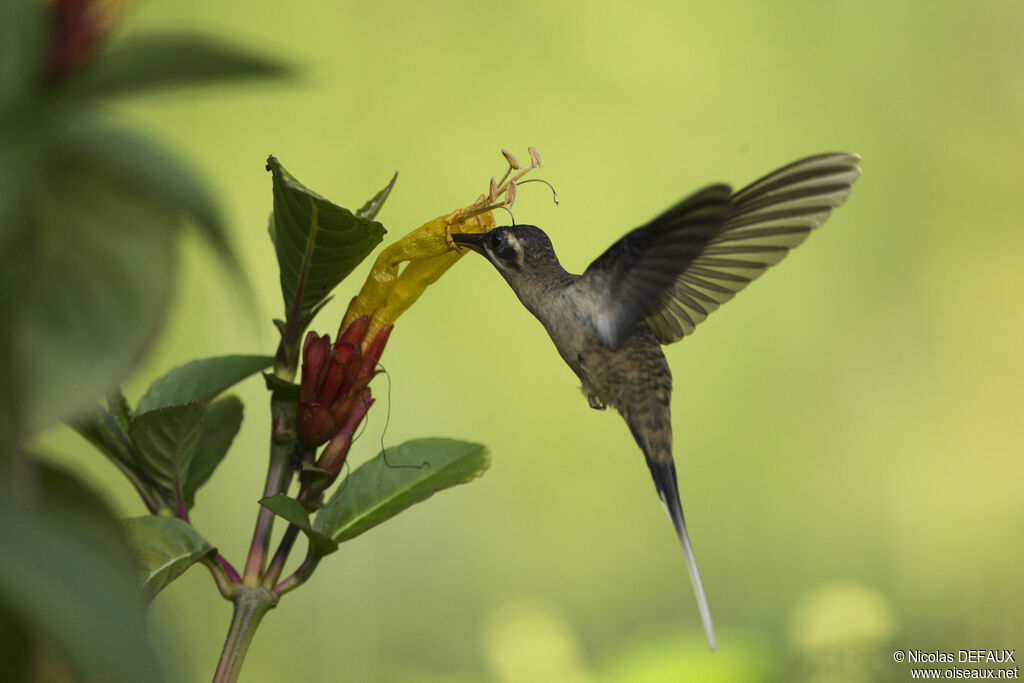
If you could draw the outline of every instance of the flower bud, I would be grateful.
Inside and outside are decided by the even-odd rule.
[[[302,376],[300,388],[300,402],[313,402],[316,388],[320,381],[320,377],[324,370],[330,347],[330,341],[327,335],[321,337],[311,330],[307,335],[303,347],[303,353]]]
[[[394,326],[388,326],[375,335],[364,354],[362,345],[370,321],[367,316],[362,316],[340,331],[339,339],[332,346],[328,335],[318,336],[314,331],[308,334],[304,344],[298,415],[298,436],[303,446],[308,449],[316,448],[345,430],[352,420],[361,421],[366,409],[359,404],[371,402],[367,385],[375,373],[377,364]]]
[[[325,448],[316,464],[317,469],[328,472],[330,483],[339,474],[348,454],[355,433],[375,400],[370,397],[370,390],[367,388],[353,401],[338,432],[332,437],[329,444]]]

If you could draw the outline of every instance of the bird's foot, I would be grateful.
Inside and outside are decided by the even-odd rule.
[[[605,410],[607,406],[596,397],[592,394],[588,394],[588,401],[589,405],[592,409],[599,410]]]

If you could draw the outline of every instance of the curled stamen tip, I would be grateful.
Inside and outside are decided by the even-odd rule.
[[[528,150],[532,165],[535,167],[541,167],[542,163],[540,154],[536,148],[532,146],[528,146]]]
[[[513,206],[516,196],[517,189],[517,185],[514,180],[510,182],[506,192],[505,205],[509,207]]]
[[[551,183],[543,179],[539,178],[528,178],[530,179],[519,180],[520,184],[539,182],[547,186],[551,190],[554,203],[558,206],[558,197],[557,192]]]
[[[488,199],[489,203],[493,203],[496,199],[498,191],[498,185],[496,180],[493,175],[490,180]]]
[[[514,171],[520,169],[520,166],[515,156],[511,153],[505,149],[501,149],[502,154],[509,164]],[[532,154],[531,157],[532,160]]]

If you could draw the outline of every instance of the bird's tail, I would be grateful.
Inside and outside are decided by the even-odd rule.
[[[685,555],[685,559],[709,647],[713,652],[716,646],[712,620],[697,564],[687,531],[678,492],[677,480],[674,462],[655,462],[650,457],[646,459],[659,496],[674,527]]]

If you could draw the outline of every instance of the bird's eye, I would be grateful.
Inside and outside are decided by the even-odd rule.
[[[488,239],[488,247],[490,252],[499,260],[508,264],[516,264],[519,259],[519,252],[517,248],[516,240],[508,235],[504,230],[497,230],[490,233]]]
[[[490,250],[496,253],[506,248],[508,244],[508,239],[504,232],[496,231],[492,231],[488,238]]]

